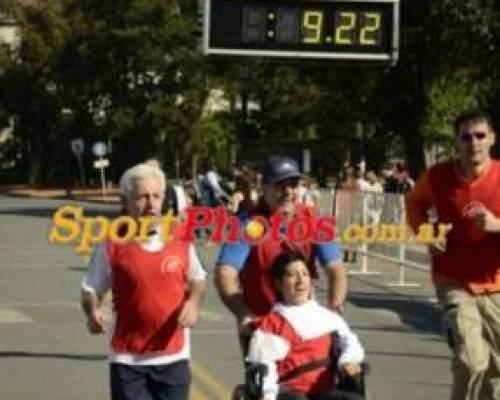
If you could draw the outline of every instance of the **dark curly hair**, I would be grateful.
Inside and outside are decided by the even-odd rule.
[[[299,252],[291,250],[292,251],[286,251],[280,254],[274,261],[271,270],[271,274],[274,281],[278,280],[278,281],[282,279],[286,272],[287,266],[291,263],[297,261],[303,261],[310,270],[307,261],[303,254]]]

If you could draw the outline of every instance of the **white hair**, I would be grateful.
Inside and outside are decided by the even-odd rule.
[[[133,189],[133,182],[138,179],[143,179],[152,178],[156,179],[160,186],[162,192],[164,192],[166,188],[166,178],[164,172],[157,166],[152,165],[147,163],[140,163],[126,170],[123,174],[120,179],[119,185],[121,193],[127,198]]]

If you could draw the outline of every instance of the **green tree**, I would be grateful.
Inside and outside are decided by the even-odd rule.
[[[169,169],[173,168],[174,154],[197,150],[193,146],[200,141],[189,139],[200,135],[200,120],[208,91],[203,59],[198,49],[195,35],[197,3],[193,1],[178,2],[173,0],[123,0],[111,3],[94,0],[65,0],[60,2],[23,3],[15,1],[3,4],[5,13],[17,22],[21,30],[22,44],[18,53],[11,54],[3,48],[0,57],[3,73],[0,79],[0,88],[2,92],[1,107],[7,116],[13,116],[15,121],[15,139],[22,150],[22,165],[33,184],[53,181],[62,170],[68,170],[69,160],[66,156],[66,167],[62,169],[59,154],[68,152],[71,137],[83,137],[87,145],[98,139],[113,139],[112,169],[116,177],[128,165],[150,156],[162,157]]]
[[[58,117],[60,106],[53,72],[54,63],[65,44],[69,28],[62,15],[61,5],[56,2],[22,5],[18,2],[5,3],[3,11],[6,16],[17,22],[22,40],[19,49],[12,51],[6,47],[2,48],[0,58],[3,72],[0,76],[0,106],[6,114],[14,119],[14,129],[15,141],[19,147],[21,155],[21,169],[28,175],[30,183],[40,183],[51,177],[55,169],[51,165],[57,158]]]
[[[197,21],[193,6],[180,7],[175,0],[123,0],[111,3],[94,0],[69,0],[67,4],[67,18],[72,21],[73,29],[70,42],[60,60],[61,81],[65,90],[69,107],[77,111],[84,121],[91,121],[95,136],[114,138],[114,168],[118,174],[127,165],[153,155],[164,159],[169,169],[173,167],[174,151],[184,149],[184,145],[195,132],[195,127],[201,116],[203,104],[208,93],[201,54],[197,50],[196,38],[192,35]],[[85,130],[86,126],[80,126],[78,130]]]
[[[488,53],[493,40],[492,27],[495,22],[494,2],[489,0],[479,2],[474,0],[447,0],[438,2],[426,0],[417,2],[402,1],[401,41],[400,61],[383,82],[380,93],[382,118],[388,131],[392,131],[402,138],[405,144],[405,154],[412,172],[416,176],[425,166],[424,148],[450,121],[464,107],[476,105],[487,106],[484,95],[488,83],[481,71],[480,63],[488,62]]]

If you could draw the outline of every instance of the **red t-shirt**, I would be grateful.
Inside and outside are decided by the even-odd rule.
[[[459,174],[455,162],[450,161],[437,164],[425,173],[417,182],[416,186],[407,198],[407,213],[410,224],[414,230],[418,231],[418,225],[427,222],[426,211],[433,206],[437,210],[438,223],[453,224],[446,238],[446,248],[444,253],[433,258],[433,278],[436,283],[443,282],[458,284],[473,293],[496,292],[500,291],[500,233],[487,232],[478,228],[471,217],[467,215],[467,211],[471,206],[482,205],[491,211],[495,216],[500,217],[500,161],[491,160],[482,175],[471,181],[467,181]]]

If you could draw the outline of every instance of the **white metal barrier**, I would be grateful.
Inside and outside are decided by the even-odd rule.
[[[404,195],[392,193],[367,192],[344,190],[322,190],[321,195],[321,201],[318,205],[323,213],[335,216],[337,220],[337,238],[346,251],[351,251],[360,255],[360,270],[350,270],[349,274],[368,275],[380,275],[379,271],[370,270],[370,259],[378,259],[395,265],[398,269],[398,279],[394,282],[388,284],[389,286],[408,287],[420,286],[420,283],[408,282],[406,267],[428,273],[430,265],[408,260],[406,255],[408,244],[404,242],[394,243],[372,244],[365,241],[360,241],[351,244],[343,241],[345,229],[354,224],[361,226],[371,225],[401,225],[406,224],[406,219]],[[414,245],[412,251],[420,252],[426,254],[425,246],[421,245]]]

